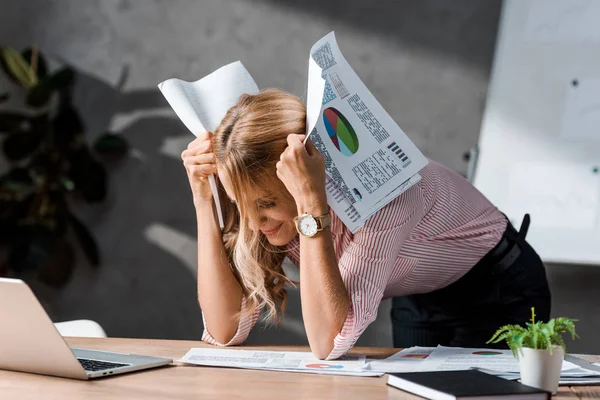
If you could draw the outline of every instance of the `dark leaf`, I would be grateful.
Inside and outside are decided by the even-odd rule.
[[[72,86],[75,81],[75,72],[71,68],[65,67],[53,74],[50,78],[50,82],[52,90],[62,90]]]
[[[32,118],[26,115],[14,112],[0,112],[0,133],[12,133],[21,132],[27,130],[31,128],[31,122]]]
[[[66,233],[67,228],[69,221],[69,215],[70,215],[67,204],[64,191],[63,191],[58,188],[56,190],[52,190],[48,193],[52,202],[55,207],[54,213],[51,219],[52,225],[51,227],[58,236],[63,237]]]
[[[10,98],[10,94],[8,93],[0,93],[0,104],[4,103],[6,101]]]
[[[44,113],[37,116],[31,119],[30,118],[31,125],[29,129],[33,133],[41,137],[47,136],[49,132],[49,121],[48,114]]]
[[[11,80],[27,89],[34,86],[38,83],[38,79],[31,69],[28,63],[19,52],[11,48],[5,47],[0,47],[0,66]]]
[[[18,236],[17,233],[20,228],[19,226],[19,222],[25,219],[31,207],[34,197],[32,194],[24,198],[17,198],[12,191],[10,192],[0,187],[0,243],[11,243]]]
[[[18,195],[14,198],[19,198],[23,199],[33,193],[35,187],[27,169],[23,168],[13,168],[5,175],[0,178],[0,187],[6,191],[5,193],[12,193]]]
[[[2,182],[2,188],[14,194],[16,199],[23,198],[31,194],[35,191],[35,186],[31,184],[27,184],[19,182],[11,181]]]
[[[68,192],[70,192],[74,190],[75,186],[74,182],[70,179],[64,175],[59,177],[59,182],[62,188]]]
[[[8,243],[12,240],[16,227],[15,219],[11,214],[12,209],[15,203],[10,201],[6,201],[3,197],[2,189],[0,189],[0,245]]]
[[[0,215],[0,245],[11,243],[14,238],[16,229],[17,229],[16,220],[11,214],[11,212],[14,208],[15,204],[16,203],[2,200],[2,191],[0,188],[0,208],[1,206]]]
[[[6,138],[3,143],[3,150],[6,157],[11,161],[18,161],[30,155],[37,149],[41,141],[41,137],[32,133],[23,133],[12,135]]]
[[[25,219],[31,207],[35,195],[28,195],[22,198],[18,198],[14,193],[0,187],[0,222],[4,222],[12,224],[16,224],[21,220]]]
[[[107,175],[103,165],[93,159],[87,148],[82,148],[75,151],[69,152],[68,157],[70,163],[70,167],[68,171],[68,176],[74,184],[76,192],[80,193],[87,202],[100,202],[105,199],[107,190]]]
[[[99,251],[95,239],[84,224],[72,214],[69,214],[69,220],[74,232],[85,255],[89,262],[92,266],[97,267],[100,265],[100,260]]]
[[[115,157],[121,157],[127,153],[129,147],[127,142],[121,135],[117,135],[112,133],[106,133],[97,139],[94,145],[94,149],[100,154],[104,156]]]
[[[47,104],[51,97],[54,91],[63,91],[69,88],[73,85],[75,78],[75,74],[73,70],[67,67],[66,67],[48,76],[46,76],[42,79],[40,79],[38,83],[29,88],[26,98],[26,103],[33,107],[41,107]]]
[[[74,149],[71,149],[65,153],[65,157],[70,164],[70,169],[72,170],[78,168],[83,167],[90,163],[94,160],[91,153],[88,148],[84,146],[81,146]]]
[[[39,152],[33,156],[29,164],[29,170],[32,176],[39,180],[47,181],[52,174],[56,174],[58,169],[58,165],[53,160],[52,156],[47,152]]]
[[[61,150],[72,149],[79,146],[84,129],[83,123],[77,111],[70,105],[65,105],[59,109],[52,122],[53,128],[55,145]]]
[[[87,170],[83,171],[84,182],[80,181],[77,185],[84,197],[89,202],[100,202],[105,200],[107,192],[107,174],[103,165],[95,161],[88,165]]]
[[[44,56],[38,51],[35,71],[38,78],[42,79],[46,77],[48,70],[46,61]],[[28,64],[33,66],[31,60],[34,51],[30,47],[25,49],[22,53],[23,58],[25,59]]]
[[[10,247],[8,260],[9,264],[16,272],[20,273],[34,269],[38,269],[48,264],[53,254],[54,243],[56,239],[51,231],[40,226],[33,225],[21,226],[15,233]]]
[[[38,278],[43,282],[51,286],[57,287],[61,287],[68,281],[72,274],[74,267],[74,253],[70,244],[64,238],[59,238],[54,241],[54,243],[51,256],[47,263],[41,267],[38,274]]]
[[[50,99],[53,91],[51,79],[50,77],[46,77],[40,81],[36,85],[31,87],[27,92],[26,97],[26,104],[32,107],[42,107],[46,105]]]
[[[68,211],[66,207],[66,203],[63,192],[57,189],[53,189],[43,193],[38,201],[39,206],[36,211],[36,218],[37,224],[50,231],[56,237],[63,237],[67,230],[68,218]]]
[[[26,183],[32,183],[32,180],[27,169],[25,168],[19,167],[15,167],[10,170],[7,174],[2,177],[2,179],[6,178],[15,181]]]

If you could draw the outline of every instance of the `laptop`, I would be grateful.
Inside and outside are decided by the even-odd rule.
[[[19,279],[0,278],[0,369],[86,380],[162,366],[172,363],[172,359],[74,348],[68,346],[27,284]]]

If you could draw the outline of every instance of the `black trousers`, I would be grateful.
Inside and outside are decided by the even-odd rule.
[[[394,347],[426,346],[430,347],[439,345],[462,347],[506,347],[505,343],[487,345],[486,343],[500,326],[507,324],[523,324],[531,319],[531,307],[535,307],[536,320],[546,321],[550,318],[551,296],[543,262],[534,250],[525,240],[520,243],[521,252],[508,268],[504,269],[495,268],[504,256],[493,249],[472,268],[466,275],[447,287],[428,293],[397,297],[393,298],[391,315],[393,328]],[[517,242],[517,232],[509,222],[504,236],[512,243]]]

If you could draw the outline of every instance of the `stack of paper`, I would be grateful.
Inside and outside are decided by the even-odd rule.
[[[438,346],[437,348],[425,347],[413,347],[402,351],[384,360],[368,360],[365,369],[373,371],[386,372],[410,372],[427,371],[462,370],[475,369],[507,379],[515,380],[520,378],[519,363],[510,350],[463,348]],[[565,385],[582,384],[600,384],[600,368],[587,361],[568,355],[564,359],[562,366],[560,383]]]
[[[178,361],[198,365],[220,367],[269,370],[275,371],[296,372],[320,374],[360,376],[380,376],[384,373],[369,371],[364,369],[366,356],[362,355],[347,355],[337,360],[327,361],[317,359],[309,352],[291,352],[212,348],[192,348]]]
[[[419,171],[429,162],[379,103],[348,64],[338,46],[333,31],[316,43],[310,50],[307,95],[307,135],[325,159],[327,177],[326,186],[328,203],[335,213],[352,232],[356,232],[369,217],[420,180]],[[193,134],[197,135],[217,127],[229,108],[236,104],[241,94],[256,94],[259,88],[240,61],[225,66],[196,82],[188,82],[173,78],[160,83],[159,88],[175,112]],[[211,177],[211,184],[221,227],[223,223],[215,179]]]

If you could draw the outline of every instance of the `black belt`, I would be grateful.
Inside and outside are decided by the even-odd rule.
[[[508,222],[507,229],[501,240],[489,254],[491,258],[495,260],[498,259],[494,266],[493,274],[498,274],[508,269],[521,254],[522,249],[530,223],[530,218],[529,214],[525,214],[525,215],[518,233],[514,228],[510,222]]]

